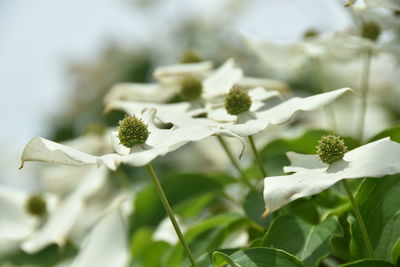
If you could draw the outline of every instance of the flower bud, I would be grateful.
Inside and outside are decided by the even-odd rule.
[[[317,37],[319,34],[319,32],[315,29],[311,28],[307,30],[303,33],[303,39],[309,39]]]
[[[184,78],[181,84],[180,92],[182,96],[185,100],[190,101],[197,99],[201,95],[203,86],[201,80],[195,77],[192,76]]]
[[[322,136],[320,140],[318,142],[317,149],[317,153],[319,156],[322,162],[329,164],[333,163],[343,158],[345,154],[348,150],[343,140],[338,136],[332,135],[328,135],[326,136]]]
[[[144,144],[148,138],[149,134],[148,128],[141,119],[139,119],[134,116],[126,116],[124,119],[119,121],[118,132],[118,137],[122,145],[123,145],[129,148],[137,144]]]
[[[381,31],[379,25],[373,22],[366,22],[362,25],[361,34],[363,38],[365,38],[375,41],[377,40],[379,36]]]
[[[25,205],[26,210],[32,215],[40,217],[46,214],[47,210],[47,207],[46,202],[43,198],[42,196],[34,194],[29,197]]]
[[[204,60],[200,57],[201,56],[192,50],[186,50],[182,55],[180,59],[180,63],[184,64],[189,63],[196,63],[201,62]]]
[[[241,113],[245,112],[249,110],[252,103],[251,99],[247,92],[237,86],[234,86],[230,91],[226,97],[225,100],[225,108],[229,114],[233,115],[237,115]]]

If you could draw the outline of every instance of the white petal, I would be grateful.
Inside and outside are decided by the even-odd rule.
[[[119,208],[115,208],[105,215],[93,229],[82,248],[81,248],[77,257],[74,261],[71,266],[74,267],[103,266],[124,267],[128,265],[129,257],[129,252],[127,236],[127,229],[123,214],[122,213]]]
[[[192,75],[201,77],[207,74],[212,68],[213,64],[209,61],[204,61],[206,62],[195,63],[170,65],[156,68],[153,75],[157,80],[164,84],[175,84],[180,83],[180,78],[187,75]]]
[[[132,116],[141,116],[141,114],[144,109],[148,109],[152,108],[156,109],[159,113],[166,112],[183,112],[189,110],[190,106],[190,103],[185,102],[169,104],[146,103],[141,102],[129,101],[112,101],[105,108],[104,112],[108,112],[115,109],[122,110],[128,114]]]
[[[80,166],[92,164],[96,164],[96,157],[79,151],[71,148],[64,145],[59,144],[46,139],[37,137],[30,140],[30,141],[26,146],[23,152],[21,159],[21,169],[25,161],[37,161],[52,162],[61,163],[67,165],[76,166]]]
[[[317,155],[303,154],[301,154],[293,152],[287,152],[286,154],[291,164],[290,166],[285,166],[284,168],[284,172],[294,172],[307,171],[311,172],[320,173],[324,172],[328,167],[329,165],[326,164],[321,161]]]
[[[177,87],[172,86],[168,87],[162,86],[156,83],[151,84],[141,83],[120,83],[113,86],[104,98],[104,103],[107,104],[111,102],[120,100],[127,101],[136,101],[162,103],[166,102],[172,98],[177,92]]]
[[[400,172],[400,144],[387,138],[385,138],[358,148],[346,153],[344,160],[340,160],[330,165],[328,169],[323,173],[312,171],[303,170],[291,175],[271,177],[264,178],[264,200],[267,213],[272,212],[296,199],[316,194],[324,190],[342,179],[348,179],[370,177],[380,177],[395,174]]]
[[[118,154],[123,155],[127,155],[130,153],[131,149],[121,144],[120,141],[118,137],[118,132],[114,131],[111,134],[111,141],[114,149]]]
[[[345,93],[353,90],[349,88],[342,88],[329,92],[304,98],[296,97],[282,103],[270,109],[253,113],[257,117],[254,119],[249,119],[246,121],[239,124],[226,125],[225,128],[240,136],[249,136],[260,132],[266,129],[271,124],[282,124],[290,120],[295,113],[299,111],[310,111],[321,107],[333,101],[340,96]]]
[[[242,78],[243,74],[241,69],[234,66],[234,59],[229,59],[218,69],[212,74],[203,81],[203,94],[205,98],[211,98],[223,95],[228,93],[234,84],[238,82]]]
[[[287,83],[280,80],[264,78],[246,77],[241,77],[243,78],[236,83],[237,85],[245,88],[249,88],[262,87],[268,90],[276,91],[281,92],[285,92],[290,91],[290,89]]]

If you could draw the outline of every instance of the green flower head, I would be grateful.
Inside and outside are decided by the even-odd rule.
[[[338,136],[332,135],[328,135],[326,136],[322,136],[320,140],[318,142],[317,149],[317,153],[319,156],[322,162],[329,164],[333,163],[343,158],[345,154],[348,150],[343,140]]]
[[[202,92],[202,88],[203,88],[201,80],[195,77],[191,76],[190,76],[183,79],[181,85],[180,92],[183,98],[188,101],[191,101],[196,99],[199,98]]]
[[[147,126],[142,120],[137,118],[134,116],[126,116],[125,118],[119,121],[118,132],[118,137],[122,145],[123,145],[129,148],[137,144],[144,144],[148,138],[150,133]]]
[[[47,206],[46,202],[43,198],[42,196],[38,195],[34,194],[36,195],[31,195],[28,199],[25,205],[26,210],[32,215],[40,217],[46,214],[47,210]]]
[[[377,24],[373,22],[366,22],[362,25],[361,34],[363,38],[365,38],[375,41],[377,40],[380,34],[381,30],[378,24]]]
[[[229,114],[234,115],[238,115],[249,110],[252,103],[251,99],[247,92],[245,91],[241,88],[237,86],[234,86],[230,91],[226,97],[225,100],[225,108]]]

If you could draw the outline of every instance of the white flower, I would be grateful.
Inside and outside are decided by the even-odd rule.
[[[12,188],[4,185],[0,185],[0,211],[1,215],[0,226],[0,258],[3,255],[13,251],[17,249],[21,241],[28,237],[32,233],[39,223],[38,219],[28,213],[25,207],[27,201],[29,197],[29,193],[25,191]]]
[[[395,174],[400,172],[400,144],[391,140],[388,137],[380,140],[364,145],[346,153],[343,159],[328,165],[322,162],[317,155],[303,155],[292,152],[286,153],[292,165],[284,168],[284,172],[294,172],[294,174],[281,176],[270,177],[266,177],[264,181],[264,196],[266,215],[299,198],[313,195],[322,191],[343,179],[349,179],[369,177],[380,177]]]
[[[81,177],[81,181],[77,186],[75,190],[61,201],[58,204],[49,215],[44,224],[36,231],[22,242],[21,247],[25,252],[32,253],[36,253],[51,244],[56,244],[60,247],[63,247],[67,241],[75,225],[79,218],[84,212],[86,208],[86,203],[87,199],[102,189],[105,183],[108,174],[106,168],[94,168],[83,177]]]
[[[99,165],[104,165],[113,170],[117,168],[121,162],[134,166],[142,166],[147,164],[157,157],[164,155],[179,148],[189,142],[202,140],[212,135],[221,135],[240,138],[234,134],[224,129],[217,127],[204,127],[193,124],[187,127],[179,128],[174,127],[170,129],[161,129],[156,126],[154,121],[154,117],[156,113],[156,109],[149,109],[144,111],[142,119],[147,126],[150,134],[144,145],[136,145],[129,149],[120,144],[116,133],[113,133],[111,138],[115,149],[118,153],[108,154],[101,156],[94,156],[55,142],[42,138],[34,138],[29,142],[25,148],[21,158],[21,168],[26,161],[35,161],[54,162],[74,166],[79,166],[95,164]]]
[[[225,63],[215,70],[210,71],[212,65],[203,63],[182,64],[160,67],[155,70],[154,75],[161,83],[144,84],[136,83],[123,83],[114,85],[104,99],[106,106],[105,112],[118,107],[119,101],[129,101],[135,103],[139,109],[145,105],[143,102],[150,102],[154,104],[166,102],[179,93],[180,87],[182,80],[185,76],[194,76],[199,78],[202,82],[203,88],[200,102],[214,102],[221,99],[235,84],[247,88],[262,87],[268,90],[273,90],[281,92],[285,92],[289,90],[288,85],[282,81],[271,79],[248,77],[243,77],[243,72],[240,68],[236,67],[233,59],[229,59]],[[186,103],[178,106],[185,110],[189,110],[201,106],[208,105],[205,103]],[[159,111],[163,111],[162,107],[153,107],[159,108]],[[198,68],[200,71],[193,71]],[[204,68],[209,65],[210,68]]]
[[[202,79],[206,77],[211,70],[213,65],[210,61],[205,62],[184,64],[178,64],[165,66],[156,68],[153,74],[158,83],[121,83],[114,85],[104,98],[105,105],[117,100],[138,101],[160,103],[166,102],[173,98],[177,94],[179,93],[180,85],[183,78],[187,76],[194,76]]]
[[[117,198],[114,202],[101,217],[91,231],[81,247],[78,254],[70,266],[73,267],[101,266],[108,266],[123,267],[128,266],[130,255],[128,240],[128,233],[126,218],[129,213],[125,208],[129,201],[130,200],[125,201],[124,198]]]
[[[308,111],[317,109],[330,103],[340,96],[347,92],[352,91],[350,88],[341,88],[333,91],[304,98],[296,97],[290,99],[271,108],[264,110],[261,108],[255,111],[251,110],[238,115],[236,117],[229,115],[224,111],[220,110],[220,117],[224,118],[225,122],[218,122],[214,120],[203,118],[192,118],[190,113],[167,111],[158,113],[157,118],[161,121],[166,123],[169,122],[182,128],[194,125],[198,125],[202,127],[220,127],[239,136],[247,136],[256,134],[264,130],[270,125],[282,124],[290,120],[293,115],[299,111]],[[129,114],[137,111],[134,106],[125,103],[119,107]]]

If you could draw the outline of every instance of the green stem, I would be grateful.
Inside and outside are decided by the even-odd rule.
[[[257,150],[255,144],[253,137],[251,135],[249,136],[248,137],[251,147],[252,151],[257,162],[261,172],[263,176],[263,178],[267,177],[267,173],[264,166],[263,167],[263,163]]]
[[[322,92],[328,92],[329,90],[328,86],[326,83],[325,75],[324,75],[320,61],[316,58],[312,58],[311,60],[313,63],[317,79],[317,81],[320,87]],[[324,107],[326,115],[334,131],[337,131],[337,125],[335,116],[334,111],[331,105]]]
[[[172,209],[162,188],[162,187],[152,166],[150,162],[149,164],[145,165],[148,172],[151,177],[156,190],[167,213],[169,217],[177,235],[193,267],[198,267],[198,266],[185,239],[173,213]]]
[[[368,233],[357,204],[354,198],[350,188],[346,180],[341,181],[349,197],[355,216],[360,228],[368,254],[371,259],[375,258],[374,257],[374,254],[372,245],[368,235]]]
[[[239,173],[242,181],[251,189],[253,190],[257,190],[256,189],[250,182],[248,178],[244,172],[241,168],[239,164],[233,154],[228,145],[225,141],[221,136],[217,136],[217,138],[223,148],[230,160],[232,164]]]
[[[372,52],[369,48],[367,51],[366,49],[363,65],[363,67],[361,79],[361,100],[360,115],[359,120],[358,135],[358,139],[359,139],[361,143],[364,137],[364,132],[366,115],[367,105],[367,101],[369,89],[369,81],[370,71]]]

